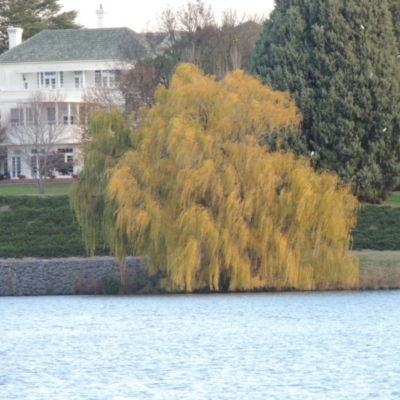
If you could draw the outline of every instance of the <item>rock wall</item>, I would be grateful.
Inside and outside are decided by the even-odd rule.
[[[91,258],[64,258],[44,260],[27,258],[21,259],[0,259],[0,296],[56,295],[89,294],[112,294],[120,292],[124,288],[129,288],[131,292],[137,292],[141,288],[137,284],[138,277],[144,270],[142,263],[142,259],[133,257],[128,258],[123,280],[124,285],[120,286],[121,278],[119,266],[112,257],[95,257]]]

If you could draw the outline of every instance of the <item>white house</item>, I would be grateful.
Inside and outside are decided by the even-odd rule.
[[[150,55],[150,47],[146,37],[126,28],[73,29],[65,30],[51,30],[43,31],[22,43],[22,28],[11,27],[8,29],[10,49],[0,56],[0,124],[7,129],[7,139],[0,145],[6,154],[0,162],[0,173],[8,171],[12,179],[22,175],[29,177],[36,173],[36,167],[23,156],[23,151],[28,147],[32,155],[44,151],[45,141],[56,152],[63,154],[70,166],[68,171],[70,174],[79,172],[79,164],[75,163],[80,141],[79,127],[80,107],[85,90],[92,87],[113,87],[116,82],[118,62],[126,57],[126,47],[137,49],[138,58]],[[31,103],[38,94],[45,100],[45,112],[48,129],[44,139],[29,138],[28,131],[35,123]],[[102,26],[102,10],[98,10],[99,26]],[[50,141],[47,135],[54,136]]]

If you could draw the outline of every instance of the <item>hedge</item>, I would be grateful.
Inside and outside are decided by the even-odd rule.
[[[352,234],[353,238],[352,249],[357,250],[369,249],[374,250],[400,250],[400,208],[385,206],[368,205],[363,207],[358,211],[357,222],[356,226]]]
[[[50,196],[46,197],[32,196],[0,196],[0,258],[20,257],[34,257],[47,258],[62,257],[85,256],[86,254],[80,231],[70,208],[68,196]],[[393,208],[389,206],[377,206],[369,205],[361,208],[358,213],[358,221],[353,233],[352,250],[368,249],[375,250],[400,250],[400,208]],[[100,244],[95,255],[109,255],[109,251]]]
[[[70,208],[68,196],[51,196],[46,197],[32,196],[0,196],[0,258],[17,257],[15,258],[28,257],[53,258],[58,257],[86,256],[86,253],[80,231]],[[96,250],[96,255],[109,255],[109,251],[101,246]]]

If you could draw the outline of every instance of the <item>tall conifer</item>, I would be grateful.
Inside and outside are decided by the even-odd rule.
[[[400,0],[388,0],[389,7],[392,17],[392,22],[394,31],[397,41],[398,49],[400,53]]]
[[[23,38],[25,40],[46,29],[71,29],[82,27],[76,23],[77,11],[73,11],[61,12],[62,7],[59,0],[0,0],[0,54],[8,50],[8,40],[7,29],[9,26],[20,27],[24,29]]]
[[[335,171],[346,181],[352,183],[355,192],[361,200],[376,202],[383,201],[399,180],[400,168],[399,160],[400,156],[399,108],[400,100],[399,80],[400,72],[395,37],[392,25],[392,18],[387,1],[355,0],[276,0],[276,7],[264,25],[264,30],[253,52],[252,72],[259,75],[264,82],[276,89],[290,92],[303,115],[302,131],[309,150],[317,168]]]

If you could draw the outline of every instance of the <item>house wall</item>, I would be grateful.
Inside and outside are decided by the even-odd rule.
[[[58,72],[62,71],[64,74],[64,87],[53,89],[39,89],[44,93],[56,90],[63,97],[65,102],[78,103],[82,101],[82,97],[86,89],[94,86],[95,82],[95,70],[108,70],[113,69],[114,61],[110,60],[106,61],[86,61],[43,63],[18,63],[0,64],[0,110],[3,121],[10,109],[14,107],[19,103],[27,100],[38,90],[37,81],[37,73],[44,72]],[[82,71],[84,75],[84,87],[80,88],[75,88],[75,71]]]
[[[8,146],[8,156],[7,169],[0,165],[0,174],[5,169],[11,174],[11,179],[18,179],[18,175],[22,175],[28,178],[35,178],[32,174],[31,165],[27,162],[25,154],[26,149],[22,150],[20,146]],[[53,175],[59,178],[68,178],[72,175],[77,174],[81,171],[83,164],[83,157],[80,145],[64,143],[54,147],[54,151],[64,150],[63,156],[66,163],[70,162],[72,159],[73,165],[72,169],[66,176],[61,172],[54,171]],[[18,166],[14,164],[20,162],[20,170],[16,170]],[[72,152],[68,151],[72,149]],[[20,159],[18,162],[18,156]]]
[[[0,64],[0,106],[5,103],[14,103],[29,98],[32,94],[38,90],[37,83],[37,73],[44,72],[58,72],[62,71],[64,74],[64,88],[56,88],[64,96],[66,101],[75,102],[80,102],[85,88],[77,89],[74,86],[75,71],[82,71],[85,75],[85,81],[86,87],[94,87],[95,77],[94,71],[99,70],[107,70],[112,69],[113,62],[109,61],[100,62],[98,61],[88,61],[86,62],[77,62],[47,63],[43,64],[35,63],[29,63],[19,64],[21,63]],[[45,91],[46,89],[40,89]],[[26,82],[27,88],[25,86]]]
[[[97,61],[81,61],[34,63],[16,63],[0,64],[0,124],[4,126],[9,123],[11,109],[20,107],[24,102],[28,102],[39,89],[44,95],[54,93],[61,98],[64,105],[59,117],[62,124],[66,115],[73,116],[74,123],[77,123],[79,111],[77,107],[81,101],[86,89],[95,86],[95,70],[110,70],[115,63],[109,60]],[[31,167],[26,159],[30,157],[21,157],[21,147],[12,136],[12,130],[9,130],[8,153],[8,159],[6,163],[0,166],[0,173],[4,173],[6,168],[10,173],[12,165],[16,165],[16,156],[21,158],[20,174],[31,177]],[[65,130],[65,134],[55,147],[72,147],[75,154],[79,153],[79,140],[77,140],[77,127],[72,126]],[[57,72],[57,88],[38,88],[38,78],[37,74],[43,72]],[[75,88],[75,71],[82,71],[83,76],[81,88]],[[60,88],[59,78],[58,72],[63,72],[63,82]],[[74,168],[73,174],[79,172],[81,165],[77,164]],[[74,157],[74,163],[82,157]],[[13,173],[15,180],[18,174]]]

